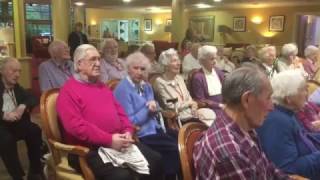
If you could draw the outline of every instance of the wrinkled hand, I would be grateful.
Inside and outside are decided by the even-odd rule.
[[[148,104],[146,104],[149,110],[149,111],[154,112],[156,112],[157,108],[157,105],[155,101],[153,100],[150,101],[146,103]]]
[[[6,121],[11,122],[18,121],[20,118],[19,114],[17,112],[13,111],[14,112],[5,112],[3,116],[3,119]]]
[[[311,123],[314,128],[316,129],[320,129],[320,120],[315,120],[317,121],[314,121]]]
[[[22,104],[20,104],[15,110],[15,111],[19,116],[19,118],[20,120],[26,108],[26,105]]]
[[[124,150],[132,144],[133,142],[132,138],[130,139],[129,139],[125,137],[129,135],[123,134],[113,134],[112,137],[112,143],[111,148],[112,148],[118,151],[122,151]]]
[[[194,111],[198,109],[198,104],[194,101],[193,100],[190,104],[190,108]]]

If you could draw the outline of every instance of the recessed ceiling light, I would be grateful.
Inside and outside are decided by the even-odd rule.
[[[124,3],[128,3],[132,1],[130,0],[123,0]]]
[[[83,6],[84,4],[84,2],[79,1],[74,3],[76,6]]]
[[[214,2],[221,2],[223,0],[214,0]]]
[[[210,5],[202,3],[199,3],[194,5],[198,8],[209,8],[213,6]]]

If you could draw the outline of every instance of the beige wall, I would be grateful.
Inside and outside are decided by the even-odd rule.
[[[170,39],[170,33],[166,32],[164,32],[165,27],[166,19],[171,19],[171,13],[146,14],[126,11],[113,10],[107,9],[87,8],[86,11],[86,21],[88,25],[97,23],[95,24],[97,25],[91,26],[91,37],[94,38],[99,38],[100,36],[100,27],[101,21],[105,20],[106,19],[139,19],[140,21],[140,39],[143,41],[161,40],[165,40],[169,41]],[[146,32],[144,30],[144,19],[152,19],[152,31]]]
[[[315,14],[319,12],[320,6],[285,7],[260,8],[236,9],[221,9],[194,11],[190,11],[188,14],[189,18],[193,16],[215,16],[215,23],[214,42],[215,44],[236,43],[246,43],[259,44],[268,43],[277,45],[281,45],[285,43],[291,42],[295,40],[296,32],[297,29],[295,25],[297,20],[297,14]],[[217,31],[217,27],[220,25],[224,25],[233,28],[233,16],[245,16],[247,21],[246,26],[246,32],[233,32],[230,34],[225,34],[225,36]],[[284,32],[271,33],[268,31],[269,21],[269,15],[285,15],[285,23]],[[264,21],[260,24],[254,24],[251,22],[251,18],[258,15],[261,16]],[[273,36],[274,37],[264,37],[267,36]]]

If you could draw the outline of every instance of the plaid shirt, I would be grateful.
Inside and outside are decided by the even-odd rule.
[[[193,157],[196,175],[196,180],[216,180],[220,179],[245,180],[256,180],[289,179],[287,175],[283,174],[277,169],[274,166],[266,157],[262,150],[256,133],[254,130],[250,131],[246,134],[240,130],[240,127],[229,117],[223,112],[201,138],[195,144]]]

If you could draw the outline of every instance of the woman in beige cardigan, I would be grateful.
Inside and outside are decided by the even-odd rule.
[[[173,109],[177,107],[181,121],[185,122],[193,118],[198,118],[204,121],[207,125],[211,125],[211,124],[215,118],[215,113],[211,109],[205,108],[198,109],[197,104],[192,98],[186,86],[183,78],[180,73],[181,62],[177,53],[174,49],[170,49],[162,52],[159,58],[160,63],[165,67],[165,71],[162,76],[157,78],[154,84],[154,89],[155,93],[159,98],[160,103],[162,108],[169,109]],[[167,100],[173,99],[177,99],[176,105],[171,102],[167,102]]]

